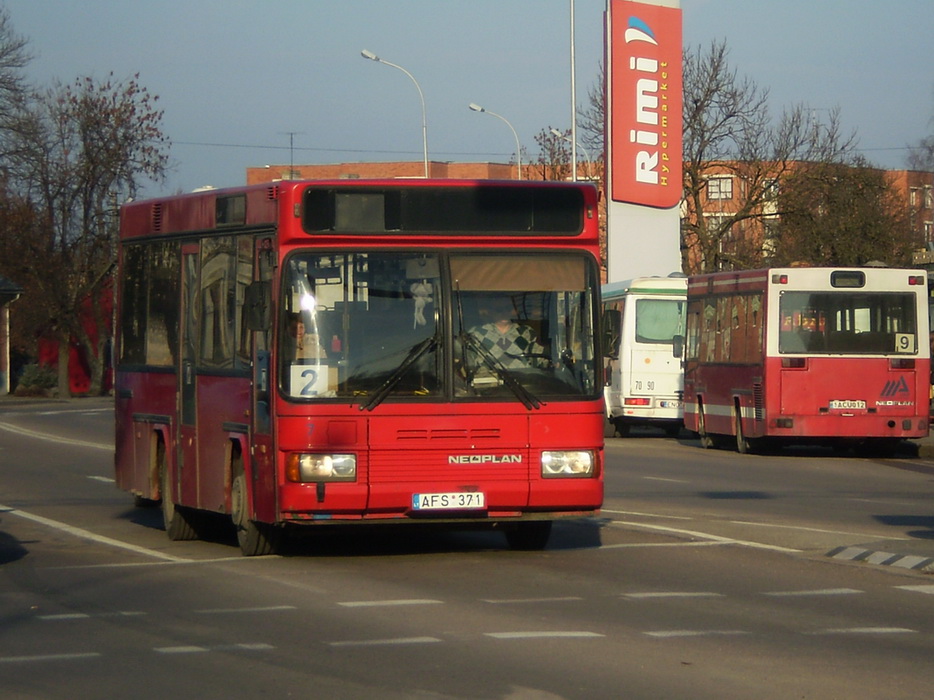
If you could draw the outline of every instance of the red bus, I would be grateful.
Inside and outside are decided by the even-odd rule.
[[[597,326],[599,295],[597,199],[593,186],[561,183],[436,180],[280,181],[236,189],[212,190],[128,204],[121,211],[116,352],[116,479],[141,505],[160,501],[169,538],[195,539],[206,513],[229,514],[245,556],[274,552],[289,526],[384,522],[441,523],[502,528],[512,548],[546,547],[554,518],[595,515],[603,499],[603,419]]]
[[[802,267],[707,274],[689,278],[685,376],[684,426],[698,433],[704,448],[734,440],[739,452],[746,452],[761,443],[825,442],[841,446],[863,445],[880,454],[891,453],[901,439],[927,436],[930,353],[926,274],[921,270],[872,268],[806,268]]]

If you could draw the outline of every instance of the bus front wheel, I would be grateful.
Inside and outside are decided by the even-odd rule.
[[[235,528],[239,545],[243,556],[257,556],[271,554],[277,552],[281,534],[281,530],[275,526],[254,521],[249,518],[248,494],[245,474],[241,466],[236,471],[231,487],[231,518]]]

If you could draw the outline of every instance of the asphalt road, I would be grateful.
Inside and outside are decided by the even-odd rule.
[[[332,698],[920,698],[934,688],[934,580],[920,568],[834,557],[838,547],[885,547],[907,557],[931,545],[932,464],[921,458],[880,461],[815,452],[760,456],[701,450],[694,441],[643,437],[607,441],[607,506],[600,518],[559,524],[548,550],[512,553],[499,533],[438,531],[424,528],[348,528],[294,538],[284,556],[242,558],[230,533],[220,522],[213,541],[169,542],[157,510],[133,508],[132,498],[112,487],[111,412],[106,404],[89,400],[49,405],[0,404],[0,683],[5,698],[323,697]]]

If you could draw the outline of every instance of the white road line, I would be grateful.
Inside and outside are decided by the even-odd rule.
[[[355,640],[328,642],[329,646],[336,647],[352,647],[375,646],[386,646],[416,644],[439,643],[443,640],[432,637],[412,637],[408,638],[383,639],[365,640]]]
[[[123,617],[144,616],[148,614],[140,611],[120,611],[113,613],[105,613],[93,615],[85,613],[71,613],[57,614],[39,615],[36,619],[44,621],[64,621],[80,619],[103,618]]]
[[[34,431],[9,424],[0,422],[0,430],[4,430],[9,432],[50,442],[54,442],[73,446],[84,447],[114,452],[114,446],[112,443],[108,444],[66,438],[51,434]]]
[[[889,537],[887,532],[885,535],[879,534],[869,534],[856,532],[832,530],[806,527],[747,521],[734,520],[729,522],[733,524],[766,528],[780,529],[784,529],[825,534],[856,536],[868,539],[878,538],[882,538],[894,540],[909,540],[912,538],[902,537]]]
[[[345,607],[370,607],[423,605],[442,604],[442,601],[429,599],[409,599],[407,600],[362,601],[352,601],[338,602],[338,605]]]
[[[734,636],[751,634],[749,632],[740,630],[661,630],[659,631],[653,631],[645,632],[644,634],[651,637],[664,639],[671,638],[700,637],[703,636]]]
[[[819,596],[831,596],[861,594],[865,591],[847,588],[835,588],[833,589],[799,590],[795,591],[787,591],[765,592],[764,595],[776,597],[796,597]]]
[[[102,482],[106,483],[111,484],[115,483],[115,479],[110,477],[98,476],[87,476],[88,479]]]
[[[490,638],[509,640],[516,639],[555,638],[601,638],[606,636],[598,633],[583,631],[517,631],[515,632],[483,633]]]
[[[184,654],[205,653],[213,651],[229,651],[236,650],[259,651],[264,651],[276,649],[273,645],[262,643],[237,643],[235,644],[219,645],[210,647],[206,647],[194,645],[185,645],[153,648],[154,652],[162,654]]]
[[[642,479],[647,480],[664,482],[673,483],[692,483],[688,480],[671,478],[656,477],[648,476],[643,476]]]
[[[669,592],[649,592],[623,593],[621,597],[633,599],[666,599],[689,598],[707,598],[724,597],[723,594],[712,592],[688,592],[671,591]]]
[[[895,588],[908,591],[934,595],[934,585],[916,585],[896,586]]]
[[[600,512],[605,514],[620,515],[657,518],[676,520],[692,520],[695,518],[683,516],[674,516],[666,514],[649,513],[632,511],[611,510],[603,508]]]
[[[701,538],[715,542],[738,545],[758,549],[788,553],[800,553],[801,550],[762,543],[723,537],[697,531],[686,530],[657,525],[627,521],[611,521],[611,524],[670,533],[670,534],[695,537]]]
[[[102,654],[95,652],[89,652],[87,653],[77,653],[57,654],[24,656],[0,657],[0,663],[24,663],[33,662],[82,660],[92,658],[98,658]]]
[[[280,605],[276,606],[257,607],[241,608],[211,609],[193,610],[197,614],[228,614],[245,613],[268,612],[296,610],[296,606],[286,605]]]
[[[643,548],[670,548],[723,546],[731,543],[730,542],[708,541],[701,541],[699,542],[675,542],[653,543],[625,543],[605,545],[600,545],[597,549]]]
[[[192,560],[171,555],[99,535],[84,529],[75,527],[64,523],[16,509],[0,504],[0,512],[4,512],[80,538],[86,539],[97,543],[125,550],[166,561],[177,562],[188,562]]]
[[[481,602],[492,604],[518,604],[560,602],[576,602],[584,599],[577,596],[567,596],[565,597],[550,597],[534,598],[512,599],[481,599]]]
[[[891,627],[855,627],[853,628],[833,628],[806,633],[810,635],[838,635],[855,634],[894,634],[917,633],[917,630],[905,628]]]

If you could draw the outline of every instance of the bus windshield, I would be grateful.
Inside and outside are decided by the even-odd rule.
[[[287,258],[279,325],[279,376],[284,395],[293,400],[350,399],[369,409],[386,400],[424,401],[458,399],[520,401],[532,409],[545,399],[590,397],[596,390],[593,299],[594,273],[585,256],[576,254],[495,254],[374,251],[334,252],[299,252]]]
[[[916,322],[915,295],[910,293],[852,292],[810,292],[788,291],[781,294],[779,305],[780,320],[779,349],[782,353],[852,354],[916,354],[919,349]]]
[[[685,304],[684,300],[666,299],[636,299],[636,317],[635,332],[637,342],[656,344],[673,344],[675,336],[683,337],[685,332]]]

